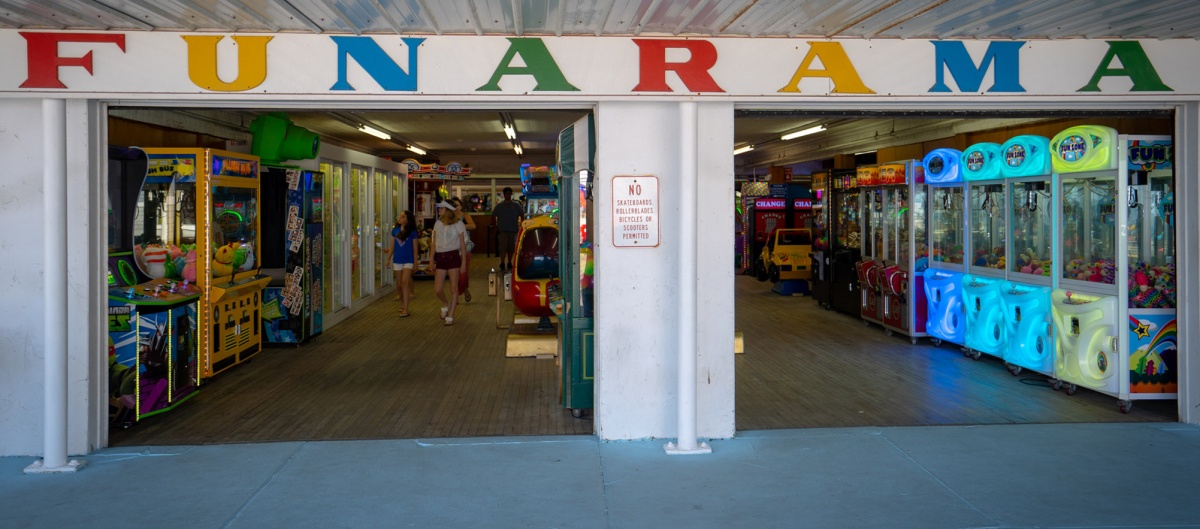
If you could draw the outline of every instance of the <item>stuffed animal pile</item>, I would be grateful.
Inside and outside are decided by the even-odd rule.
[[[1175,278],[1175,268],[1173,264],[1151,266],[1144,262],[1139,261],[1131,270],[1128,287],[1129,291],[1129,303],[1132,308],[1176,308]]]

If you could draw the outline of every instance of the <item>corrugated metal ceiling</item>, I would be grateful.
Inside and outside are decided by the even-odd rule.
[[[696,35],[724,37],[976,38],[987,39],[1097,38],[1196,38],[1200,33],[1200,2],[1187,0],[777,0],[233,0],[0,0],[0,27],[30,29],[208,31],[237,32],[305,32],[343,34],[631,35]]]

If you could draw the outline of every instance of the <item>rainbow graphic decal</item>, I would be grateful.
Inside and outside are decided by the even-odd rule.
[[[1176,371],[1178,364],[1176,315],[1174,313],[1156,314],[1131,314],[1129,318],[1130,362],[1130,393],[1177,393]]]

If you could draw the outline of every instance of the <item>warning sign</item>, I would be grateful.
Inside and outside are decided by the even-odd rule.
[[[659,204],[658,179],[654,176],[614,176],[613,181],[613,226],[614,247],[656,247],[659,243]]]

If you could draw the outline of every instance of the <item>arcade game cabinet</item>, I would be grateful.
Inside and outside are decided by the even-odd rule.
[[[259,191],[259,159],[255,156],[212,149],[156,148],[146,150],[151,162],[151,174],[155,173],[155,164],[176,168],[178,182],[185,184],[176,194],[187,197],[175,206],[186,218],[179,228],[185,240],[194,241],[194,251],[183,259],[183,278],[190,281],[192,277],[201,294],[197,315],[199,366],[200,378],[208,378],[250,358],[261,350],[261,316],[262,290],[271,278],[259,275]]]
[[[127,427],[139,420],[171,409],[194,395],[197,387],[197,304],[202,294],[188,274],[189,257],[194,259],[195,233],[194,185],[189,182],[193,172],[181,160],[150,157],[142,149],[109,147],[109,264],[108,279],[110,423],[114,426]]]
[[[1058,348],[1053,389],[1066,388],[1069,395],[1080,386],[1118,398],[1121,412],[1129,412],[1135,399],[1177,399],[1179,359],[1176,335],[1175,214],[1173,148],[1171,137],[1119,135],[1109,127],[1081,126],[1060,131],[1050,142],[1060,199],[1056,212],[1059,255],[1054,266],[1057,287],[1052,294],[1052,308]]]
[[[828,206],[831,210],[829,227],[831,231],[828,237],[833,255],[832,261],[830,285],[831,291],[831,306],[839,312],[856,317],[860,317],[860,287],[856,266],[861,258],[861,241],[860,210],[861,194],[858,183],[856,170],[833,171],[830,176],[831,192]]]
[[[943,341],[964,346],[966,327],[962,291],[962,278],[966,271],[964,256],[964,241],[966,232],[964,186],[963,177],[960,167],[961,152],[955,149],[943,148],[931,150],[922,161],[926,171],[926,184],[929,188],[930,213],[929,244],[931,255],[929,266],[924,272],[924,288],[928,305],[926,330],[935,346]]]
[[[812,221],[813,249],[812,256],[813,273],[810,282],[812,296],[819,305],[827,309],[831,307],[832,252],[830,246],[829,236],[833,231],[829,228],[831,207],[826,207],[825,201],[829,194],[828,186],[830,182],[829,172],[823,171],[811,174],[812,204]]]

